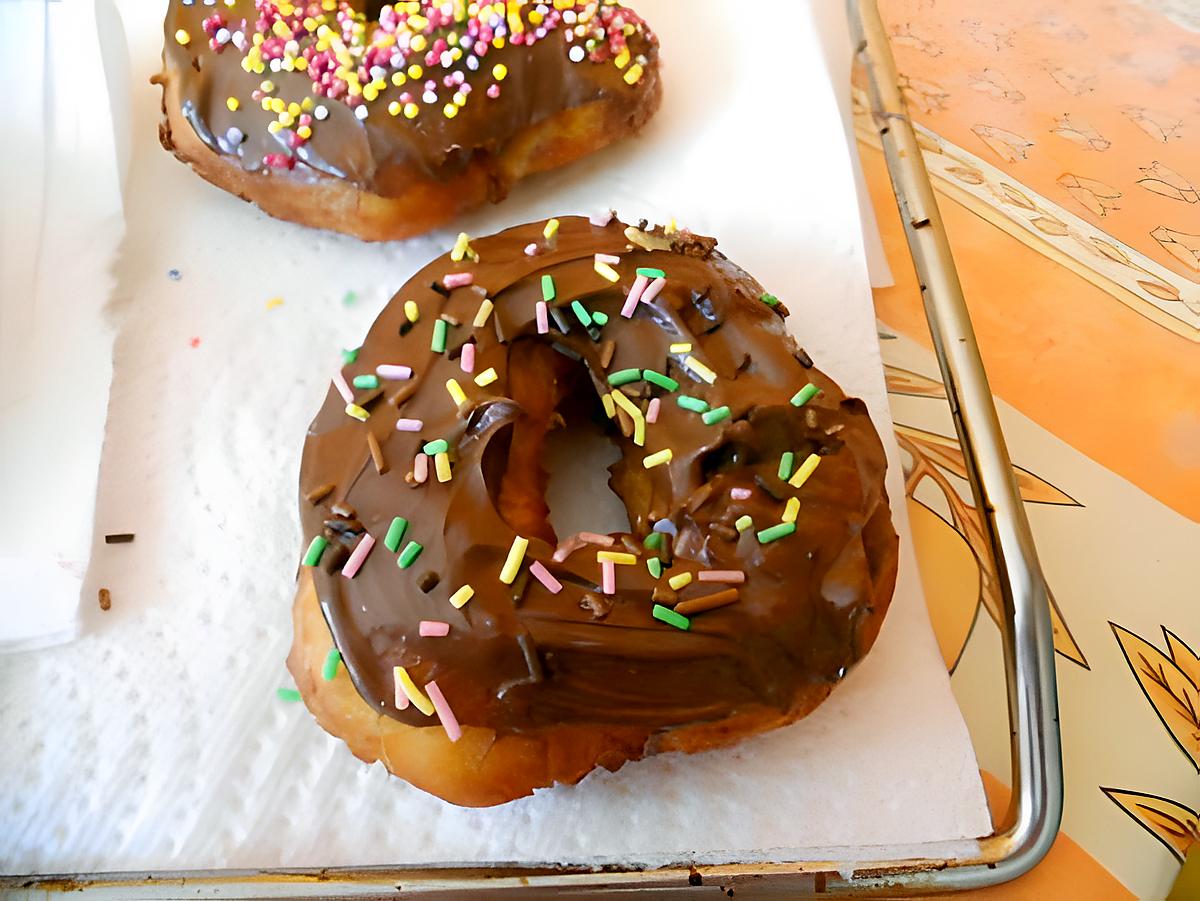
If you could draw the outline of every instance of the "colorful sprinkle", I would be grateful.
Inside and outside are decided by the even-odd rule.
[[[549,330],[548,319],[548,310],[546,301],[538,301],[536,304],[535,315],[538,334],[547,334]]]
[[[302,565],[308,567],[314,567],[318,565],[325,550],[328,545],[328,540],[324,537],[319,535],[313,538],[303,558]]]
[[[341,352],[343,363],[345,365],[349,365],[356,362],[361,348],[355,348],[351,349],[343,349]]]
[[[675,380],[654,370],[648,369],[642,370],[642,378],[651,383],[672,392],[679,388],[679,383]]]
[[[427,481],[428,475],[429,457],[422,453],[418,453],[414,459],[413,474],[413,479],[416,484],[422,484]]]
[[[821,457],[815,454],[810,454],[788,481],[789,485],[794,488],[800,488],[815,470],[821,461]]]
[[[735,500],[748,500],[752,495],[751,489],[738,487],[730,489],[730,497]]]
[[[632,318],[634,312],[649,282],[645,276],[638,275],[631,287],[621,311],[621,315],[626,318]]]
[[[819,388],[812,383],[808,383],[802,388],[790,399],[790,403],[794,406],[801,407],[819,393]]]
[[[400,673],[402,667],[393,666],[394,690],[394,705],[397,710],[405,710],[412,704],[403,688]]]
[[[664,540],[663,533],[653,531],[645,537],[643,541],[643,546],[652,550],[657,550],[661,548]]]
[[[769,293],[764,293],[759,297],[760,301],[769,306],[774,306],[778,305],[779,301],[777,297]]]
[[[620,280],[620,276],[618,272],[612,268],[609,264],[597,260],[594,263],[594,270],[609,282],[614,283]]]
[[[713,425],[730,418],[731,412],[729,406],[723,406],[710,410],[702,415],[702,420],[705,425]]]
[[[616,405],[630,416],[634,424],[634,430],[633,439],[636,446],[644,446],[645,442],[646,426],[645,419],[639,407],[632,402],[625,394],[619,391],[613,391],[610,396]]]
[[[397,516],[392,521],[385,535],[384,542],[385,547],[392,553],[396,553],[410,523],[405,518]]]
[[[446,349],[448,330],[448,324],[445,320],[437,319],[434,323],[430,348],[435,353],[444,353]]]
[[[462,737],[462,730],[455,716],[436,682],[432,680],[424,687],[432,703],[445,732],[451,742],[456,742]]]
[[[354,377],[352,381],[353,387],[357,389],[362,389],[371,390],[379,387],[379,379],[377,375],[367,374],[363,374]]]
[[[635,270],[637,275],[652,279],[665,278],[665,272],[661,269],[650,267],[639,267]]]
[[[342,570],[342,575],[349,580],[356,575],[375,543],[375,538],[368,533],[364,533],[347,560]]]
[[[652,617],[681,630],[686,631],[690,629],[690,622],[687,618],[660,604],[655,604],[652,609]]]
[[[370,416],[369,412],[360,406],[352,403],[348,403],[345,408],[345,414],[360,421],[366,421]]]
[[[396,423],[395,428],[397,431],[412,432],[420,431],[424,426],[423,420],[410,418],[399,418]]]
[[[456,406],[461,407],[467,403],[468,399],[460,384],[452,378],[447,380],[446,385],[446,389]]]
[[[659,278],[652,281],[646,288],[640,298],[642,303],[650,304],[655,299],[665,286],[665,279]]]
[[[528,540],[518,535],[514,538],[499,577],[502,583],[511,585],[516,578],[528,546]]]
[[[462,346],[460,358],[460,367],[463,372],[468,374],[473,373],[474,369],[476,352],[476,345],[472,342],[468,342]]]
[[[336,676],[341,659],[340,653],[336,647],[329,648],[329,650],[322,666],[322,676],[325,681],[332,681]]]
[[[543,231],[544,238],[548,241],[553,240],[557,234],[559,229],[560,223],[557,218],[552,218],[547,221]]]
[[[421,637],[445,637],[450,632],[450,624],[444,621],[437,621],[421,620],[418,626],[418,632]]]
[[[602,228],[608,225],[615,216],[615,212],[611,210],[607,210],[589,215],[589,223],[594,226]]]
[[[603,326],[607,324],[609,320],[609,318],[607,314],[601,311],[597,311],[591,314],[596,325]]]
[[[290,688],[278,688],[276,691],[277,698],[282,701],[290,703],[301,701],[302,697],[298,690]]]
[[[785,505],[785,509],[781,518],[784,523],[793,523],[796,521],[800,507],[800,501],[795,497],[790,497]]]
[[[442,282],[444,287],[448,289],[453,289],[468,286],[474,283],[474,274],[470,272],[458,272],[456,273],[448,273],[443,276]]]
[[[659,579],[663,573],[662,562],[658,557],[649,557],[646,562],[647,568],[649,572],[654,579]]]
[[[410,323],[415,323],[419,321],[420,316],[419,305],[414,301],[408,300],[404,302],[404,310],[406,318]]]
[[[232,112],[236,112],[240,107],[240,102],[238,98],[234,96],[229,96],[226,101],[227,109]]]
[[[641,78],[643,74],[643,68],[639,63],[635,63],[627,69],[623,75],[623,79],[627,84],[632,85],[636,84]]]
[[[609,394],[605,394],[600,397],[606,417],[610,419],[614,418],[616,412],[616,408],[612,396]]]
[[[434,455],[435,471],[438,482],[442,483],[449,482],[452,477],[451,467],[449,457],[447,453],[443,452]]]
[[[619,256],[614,254],[600,253],[594,254],[594,259],[596,262],[614,265],[619,264],[620,260]]]
[[[681,395],[676,398],[677,405],[692,412],[704,414],[709,410],[709,404],[702,399],[687,395]]]
[[[552,301],[556,298],[556,287],[552,276],[548,274],[544,274],[541,278],[542,299],[547,302]]]
[[[602,561],[601,565],[602,579],[601,583],[602,593],[609,595],[615,594],[615,566],[613,562],[609,561]]]
[[[534,561],[530,566],[530,573],[536,579],[553,594],[559,593],[562,589],[562,585],[545,567],[540,561]]]
[[[787,451],[782,454],[778,468],[778,478],[785,481],[791,476],[794,466],[794,453],[791,451]]]
[[[449,599],[450,604],[457,609],[461,609],[474,595],[475,591],[472,586],[468,584],[464,584],[451,595]]]
[[[391,364],[382,364],[376,367],[376,374],[381,378],[387,380],[394,381],[409,380],[412,376],[412,369],[407,366]]]
[[[660,398],[655,397],[650,400],[645,416],[646,422],[652,424],[656,422],[660,411],[661,405]]]
[[[341,371],[335,371],[332,378],[332,382],[335,388],[346,403],[352,403],[354,399],[354,394]]]
[[[473,327],[479,328],[485,325],[494,307],[493,301],[485,297],[482,301],[473,321]]]
[[[673,456],[672,449],[668,448],[646,456],[643,460],[643,466],[648,469],[662,464],[669,463]]]
[[[713,384],[717,378],[716,373],[699,360],[689,354],[682,360],[683,365],[709,384]]]
[[[431,456],[448,451],[449,445],[447,440],[440,438],[427,443],[423,446],[423,452],[428,455]]]
[[[486,370],[475,377],[474,381],[479,387],[484,387],[498,380],[498,374],[494,367],[491,367]]]
[[[638,380],[642,377],[641,371],[635,367],[616,371],[608,375],[607,381],[610,386],[616,387],[630,383]]]
[[[411,539],[398,557],[397,566],[402,569],[407,569],[413,564],[420,555],[423,550],[423,545]]]
[[[638,557],[631,553],[611,551],[598,551],[596,557],[598,562],[609,562],[618,565],[636,565]]]
[[[540,250],[536,243],[528,243],[524,249],[524,254],[527,256],[536,256]]]
[[[692,582],[694,576],[689,572],[684,572],[674,575],[668,579],[668,583],[671,588],[675,590],[679,590]]]
[[[691,352],[692,348],[692,344],[687,342],[683,342],[679,343],[674,343],[669,346],[669,352],[676,354],[686,354]]]
[[[178,44],[185,46],[189,44],[191,39],[189,33],[183,29],[178,29],[175,33],[174,37]]]
[[[571,302],[571,308],[582,325],[586,328],[592,325],[592,319],[589,313],[579,300],[575,300]]]
[[[767,544],[792,534],[796,531],[796,524],[793,522],[782,522],[757,532],[757,538],[760,544]]]
[[[396,666],[393,671],[395,680],[408,700],[419,710],[427,716],[433,715],[435,708],[428,698],[419,690],[404,667]]]
[[[731,584],[737,584],[744,583],[746,577],[744,571],[738,570],[708,570],[706,571],[700,571],[697,576],[698,582],[717,582]]]
[[[738,518],[735,522],[735,527],[739,533],[745,532],[753,527],[753,521],[750,515],[746,514]]]

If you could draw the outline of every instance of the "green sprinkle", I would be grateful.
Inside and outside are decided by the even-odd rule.
[[[741,533],[746,531],[753,527],[753,521],[751,515],[745,514],[738,518],[735,522],[735,526],[738,532]]]
[[[375,375],[367,374],[363,375],[355,376],[352,381],[354,387],[360,389],[374,389],[379,387],[379,378]]]
[[[322,668],[322,676],[325,681],[331,681],[335,678],[341,658],[340,653],[336,647],[331,647],[328,652]]]
[[[662,561],[657,557],[651,557],[646,560],[647,568],[654,579],[659,579],[662,574]]]
[[[598,311],[591,314],[593,320],[597,325],[602,326],[606,325],[609,320],[609,316],[601,311]]]
[[[608,385],[615,387],[627,384],[638,380],[642,377],[641,370],[634,368],[629,368],[613,372],[607,376]]]
[[[705,400],[687,395],[681,395],[676,398],[678,406],[691,411],[707,415],[709,409],[709,405]]]
[[[299,691],[293,688],[278,688],[276,691],[277,698],[282,701],[291,703],[301,701],[301,695]]]
[[[422,545],[415,541],[409,541],[400,555],[397,562],[398,567],[402,569],[406,569],[411,566],[419,556],[423,549]]]
[[[448,330],[448,323],[441,319],[437,319],[434,323],[433,333],[431,343],[431,350],[437,353],[444,353],[446,349],[447,336]]]
[[[342,298],[343,305],[348,307],[354,304],[357,300],[357,294],[353,291],[347,291]]]
[[[439,453],[447,452],[449,448],[448,442],[444,439],[439,439],[426,443],[423,447],[424,453],[430,456],[434,456]]]
[[[706,412],[702,416],[702,420],[705,425],[712,425],[729,418],[731,414],[729,406],[722,406]]]
[[[794,406],[801,407],[819,393],[819,389],[813,383],[808,383],[802,388],[791,398],[790,403]]]
[[[757,533],[757,538],[760,544],[766,544],[790,535],[796,531],[796,524],[793,522],[785,522],[776,524],[758,532]]]
[[[360,349],[361,348],[355,348],[351,349],[344,349],[341,351],[343,362],[346,365],[356,362]]]
[[[384,544],[387,549],[393,553],[397,552],[400,544],[407,530],[409,523],[405,518],[397,516],[392,520],[384,539]]]
[[[659,532],[651,532],[643,541],[644,547],[654,550],[661,548],[663,541],[663,535]]]
[[[769,306],[774,306],[778,305],[779,301],[777,297],[769,293],[763,293],[760,297],[760,301]]]
[[[778,477],[782,480],[786,480],[790,478],[794,469],[794,453],[791,451],[787,451],[782,454],[779,465],[778,472]]]
[[[660,604],[655,604],[652,610],[653,617],[663,622],[682,630],[686,631],[690,629],[690,620],[687,618]]]
[[[553,301],[556,297],[556,290],[554,281],[552,275],[546,274],[541,276],[541,284],[543,300],[548,302]]]
[[[576,300],[571,302],[571,308],[581,323],[586,328],[592,325],[592,318],[580,301]]]
[[[654,370],[648,369],[642,370],[642,377],[653,384],[663,388],[668,391],[674,391],[678,389],[679,385],[677,381]]]
[[[636,274],[650,279],[661,278],[665,278],[665,272],[660,269],[649,267],[640,267],[636,269]]]
[[[313,538],[303,559],[302,565],[309,567],[318,566],[324,551],[328,545],[327,539],[319,535]]]

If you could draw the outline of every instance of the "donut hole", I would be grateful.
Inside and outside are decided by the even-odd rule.
[[[559,408],[565,425],[546,434],[542,460],[548,476],[545,498],[549,509],[548,519],[557,536],[567,536],[584,530],[602,534],[631,532],[630,523],[624,503],[609,485],[609,468],[623,457],[616,440],[616,431],[605,417],[598,401],[590,390],[581,392],[593,402],[565,403]]]

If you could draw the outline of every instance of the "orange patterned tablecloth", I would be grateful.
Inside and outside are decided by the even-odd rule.
[[[1200,866],[1200,587],[1194,564],[1200,545],[1200,66],[1200,6],[1175,0],[1138,0],[985,3],[980,0],[879,0],[902,82],[931,174],[1053,596],[1066,780],[1064,834],[1045,864],[1012,886],[978,894],[999,897],[1166,897],[1188,855]],[[993,794],[1003,793],[1009,744],[996,628],[999,600],[944,404],[921,301],[882,157],[862,121],[859,150],[895,285],[875,291],[899,437],[907,457],[909,502],[936,632]]]

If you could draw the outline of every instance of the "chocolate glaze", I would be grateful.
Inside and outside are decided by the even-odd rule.
[[[277,173],[310,183],[327,177],[343,179],[385,198],[403,193],[416,175],[443,182],[460,173],[474,159],[490,160],[521,130],[557,112],[614,96],[626,98],[631,106],[658,90],[658,40],[634,13],[624,12],[638,27],[627,38],[632,58],[646,58],[642,79],[630,86],[604,50],[578,64],[569,60],[564,25],[529,46],[510,43],[486,54],[478,71],[465,73],[473,89],[468,101],[452,120],[441,113],[452,92],[440,83],[448,69],[429,67],[423,77],[401,88],[390,86],[369,107],[369,118],[359,121],[349,103],[315,97],[330,113],[326,120],[313,123],[312,139],[295,151],[295,167],[278,169]],[[312,95],[312,82],[304,72],[279,71],[255,75],[242,69],[243,54],[231,44],[217,52],[210,47],[201,23],[216,12],[226,17],[232,30],[245,20],[247,35],[252,35],[257,14],[253,0],[237,0],[230,6],[172,0],[164,24],[164,70],[167,78],[180,80],[182,112],[204,144],[250,171],[263,170],[268,154],[290,154],[287,131],[271,135],[267,125],[277,117],[250,96],[266,78],[277,86],[270,96],[297,103]],[[404,89],[415,93],[422,112],[415,120],[388,114],[387,107]],[[495,64],[506,65],[508,72],[497,98],[485,96]],[[430,105],[420,101],[421,82],[429,77],[438,80],[438,100]],[[497,172],[491,181],[492,200],[501,200],[509,185]],[[220,143],[231,127],[239,129],[245,139],[235,146]],[[180,28],[192,37],[182,46],[174,37]],[[241,108],[231,112],[226,105],[228,97],[238,98]],[[359,0],[348,5],[361,10],[365,4]]]
[[[405,665],[419,685],[435,678],[461,722],[513,733],[560,723],[644,725],[653,728],[715,720],[760,706],[786,710],[800,686],[834,682],[867,650],[875,631],[858,629],[871,606],[888,604],[897,548],[884,487],[885,455],[862,402],[845,396],[784,333],[785,307],[764,305],[761,286],[702,239],[685,234],[656,239],[672,249],[651,252],[631,245],[619,221],[599,228],[580,218],[566,218],[549,246],[538,222],[472,241],[479,263],[437,259],[409,280],[378,317],[345,377],[373,373],[377,364],[409,364],[416,373],[410,382],[385,382],[364,423],[346,416],[344,399],[331,388],[307,435],[300,478],[300,511],[306,539],[324,533],[332,543],[313,575],[322,608],[355,686],[371,706],[408,724],[430,725],[417,710],[394,708],[392,666]],[[603,597],[595,546],[568,541],[563,562],[554,562],[555,537],[546,521],[524,531],[530,542],[522,577],[511,587],[498,579],[522,509],[545,510],[542,500],[509,483],[510,440],[538,442],[553,417],[554,392],[547,377],[547,348],[554,348],[560,386],[576,374],[584,387],[561,402],[588,405],[589,385],[608,392],[605,374],[631,367],[654,368],[681,383],[674,394],[640,381],[625,387],[644,410],[650,396],[661,396],[661,411],[640,448],[607,423],[624,457],[611,467],[610,486],[627,507],[632,535],[614,535],[617,550],[635,549],[640,565],[617,567],[617,593]],[[675,594],[666,587],[667,575],[701,569],[742,569],[747,575],[736,603],[696,615],[686,633],[651,618],[652,596],[694,599],[728,587],[695,581]],[[447,438],[454,462],[452,481],[411,486],[405,478],[425,441]],[[671,566],[657,582],[646,569],[643,540],[663,518],[677,530]],[[619,313],[639,266],[661,268],[668,278],[661,294],[626,320]],[[732,525],[748,513],[758,529],[779,522],[787,496],[802,500],[795,534],[766,545]],[[534,318],[543,273],[552,275],[567,331],[538,336]],[[415,566],[402,571],[381,540],[395,515],[411,521],[406,537],[425,545]],[[780,455],[824,455],[814,475],[797,491],[777,477]],[[683,392],[732,409],[732,417],[712,427],[674,401]],[[359,538],[346,519],[379,541],[354,579],[341,576],[341,563]],[[457,357],[467,340],[476,342],[475,374],[494,366],[499,378],[482,389],[461,368]],[[719,376],[711,387],[681,365],[673,343],[683,342]],[[584,329],[568,308],[575,298],[610,317],[597,336]],[[593,269],[593,253],[620,254],[619,283],[609,283]],[[455,318],[445,354],[429,350],[437,317]],[[556,596],[526,574],[537,559],[564,584]],[[449,621],[449,637],[419,638],[421,619]],[[369,430],[378,440],[391,468],[378,474],[365,438]],[[446,272],[473,272],[475,284],[446,291],[440,284]],[[789,397],[811,380],[822,392],[799,410]],[[645,469],[642,457],[669,447],[675,456],[668,465]],[[485,293],[496,306],[485,327],[471,325]],[[444,386],[456,378],[470,399],[459,412]],[[447,600],[465,582],[476,592],[460,611]],[[408,299],[420,305],[420,320],[401,337]],[[394,430],[398,417],[424,420],[419,434]],[[605,340],[615,344],[607,371],[599,363]],[[751,489],[749,500],[732,500],[731,488]],[[438,575],[431,591],[419,588],[426,573]],[[535,257],[522,252],[532,242],[541,249]],[[359,403],[377,392],[355,391]]]

